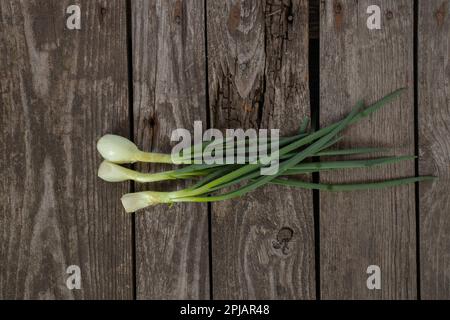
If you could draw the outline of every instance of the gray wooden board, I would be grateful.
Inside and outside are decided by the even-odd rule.
[[[359,99],[364,99],[366,103],[374,102],[395,89],[408,87],[401,97],[369,118],[345,131],[346,137],[339,147],[371,146],[392,148],[390,152],[384,154],[414,155],[414,109],[413,92],[414,88],[413,65],[413,2],[405,0],[363,1],[322,1],[320,12],[320,80],[320,117],[322,127],[346,116]],[[416,267],[415,202],[414,184],[382,190],[341,193],[320,192],[320,241],[321,295],[322,299],[416,299]],[[320,181],[336,183],[374,181],[398,177],[414,176],[414,161],[409,161],[393,165],[365,170],[345,171],[321,174]],[[369,290],[365,284],[369,275],[365,273],[369,265],[378,265],[381,270],[381,290]],[[369,5],[378,5],[381,9],[381,30],[369,30],[365,24],[369,16],[366,12]]]
[[[110,184],[100,181],[96,175],[100,160],[95,147],[96,142],[106,131],[128,136],[128,126],[125,3],[121,1],[77,1],[81,8],[81,30],[66,30],[66,9],[71,1],[0,1],[0,8],[0,160],[1,179],[0,189],[0,299],[71,299],[132,298],[131,217],[122,210],[119,197],[129,189],[129,184]],[[77,264],[81,270],[81,289],[71,291],[66,286],[66,267]]]
[[[438,180],[433,183],[420,185],[420,226],[421,298],[426,299],[450,299],[450,198],[449,194],[450,184],[450,131],[449,126],[450,116],[450,1],[434,0],[432,1],[419,1],[418,50],[418,98],[419,134],[419,152],[420,156],[419,169],[420,174],[437,176]]]
[[[302,118],[309,113],[308,64],[308,1],[218,1],[207,1],[208,78],[211,125],[215,128],[279,128],[284,135],[296,133]],[[255,191],[241,198],[212,204],[212,257],[213,299],[311,299],[315,297],[314,240],[312,192],[271,186]]]
[[[195,120],[201,120],[206,128],[206,91],[204,27],[204,10],[203,1],[192,0],[184,1],[143,1],[132,1],[134,112],[134,137],[139,148],[160,152],[170,152],[170,138],[173,129],[182,128],[192,131]],[[136,239],[137,299],[209,299],[208,213],[206,204],[174,204],[173,206],[159,205],[136,213]],[[136,185],[136,190],[167,190],[185,187],[188,183],[180,182],[169,182],[156,184]],[[156,165],[149,166],[139,165],[140,170],[159,171],[166,170],[168,166]]]
[[[134,140],[143,149],[169,153],[170,135],[175,127],[191,130],[195,119],[205,123],[209,107],[211,126],[218,128],[280,128],[283,135],[295,133],[304,115],[309,115],[308,64],[308,1],[207,1],[205,9],[203,1],[132,1],[133,119],[129,119],[125,1],[79,1],[82,17],[81,30],[68,30],[65,26],[69,1],[0,1],[0,174],[0,299],[130,299],[133,295],[132,223],[135,218],[136,290],[138,299],[176,298],[209,299],[208,207],[204,204],[176,204],[170,208],[163,205],[129,215],[124,212],[118,199],[131,188],[129,183],[112,184],[100,181],[95,174],[101,161],[94,144],[105,132],[129,136],[129,122],[134,121]],[[320,2],[321,126],[344,117],[359,98],[369,103],[402,86],[409,87],[400,98],[383,110],[347,130],[341,147],[374,146],[393,148],[388,154],[414,154],[413,3],[407,0],[341,1]],[[315,293],[313,205],[311,191],[269,186],[236,200],[212,204],[212,281],[214,298],[314,299]],[[383,190],[346,193],[320,193],[320,242],[321,298],[416,299],[417,289],[414,185]],[[419,173],[439,176],[435,183],[420,183],[420,277],[422,299],[450,299],[449,270],[449,156],[449,0],[418,1],[418,111]],[[412,161],[382,168],[321,174],[322,182],[370,181],[415,175]],[[370,31],[366,26],[368,5],[380,5],[383,29]],[[376,265],[381,267],[382,290],[367,290],[367,266]],[[81,269],[81,290],[68,290],[66,267],[77,264]],[[136,190],[183,188],[186,183],[135,185]],[[169,167],[160,165],[137,165],[138,170],[160,171]],[[313,20],[311,37],[316,38],[317,26]],[[318,1],[313,1],[309,12],[315,12]]]

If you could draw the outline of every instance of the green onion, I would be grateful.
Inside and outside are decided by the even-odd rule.
[[[138,161],[143,162],[168,163],[172,163],[170,155],[157,153],[152,153],[140,151],[134,143],[123,137],[116,135],[108,134],[101,137],[97,143],[97,149],[103,158],[113,163],[117,163],[121,164],[126,163],[133,163]]]
[[[317,157],[365,154],[387,151],[386,149],[376,148],[329,149],[344,137],[339,134],[348,126],[375,112],[399,95],[405,89],[399,89],[364,109],[362,101],[359,101],[348,116],[334,124],[313,132],[306,132],[310,118],[305,118],[300,126],[299,134],[289,137],[280,137],[278,154],[269,155],[255,163],[233,164],[193,164],[172,170],[154,173],[143,173],[120,166],[121,163],[147,162],[176,163],[169,154],[152,153],[140,151],[135,144],[123,137],[107,134],[98,141],[97,148],[105,160],[101,164],[98,171],[98,176],[105,181],[116,182],[131,180],[138,182],[151,182],[181,179],[196,179],[195,183],[185,189],[165,192],[161,191],[146,191],[124,194],[121,200],[126,212],[133,212],[151,205],[180,202],[210,202],[230,199],[241,196],[267,184],[271,184],[308,189],[316,189],[324,191],[345,191],[364,190],[398,186],[417,182],[430,181],[436,178],[430,176],[402,178],[375,182],[367,182],[347,184],[331,184],[315,183],[287,178],[293,175],[343,169],[350,170],[390,164],[414,159],[414,156],[394,156],[363,160],[309,161]],[[201,150],[209,146],[219,151],[231,151],[236,155],[245,155],[247,160],[254,156],[247,148],[259,140],[249,139],[239,147],[226,144],[235,137],[202,143]],[[176,160],[180,160],[184,165],[203,156],[194,152],[195,146],[183,150]],[[274,160],[280,161],[277,172],[272,175],[262,175],[261,169]],[[268,148],[273,141],[269,138],[261,146]]]
[[[185,179],[193,177],[197,177],[206,175],[211,172],[212,169],[207,169],[190,172],[177,172],[177,170],[174,170],[157,173],[143,173],[130,169],[126,168],[114,163],[104,160],[101,164],[98,171],[98,177],[108,182],[119,182],[124,181],[131,180],[142,183],[145,183],[161,181],[179,179]]]

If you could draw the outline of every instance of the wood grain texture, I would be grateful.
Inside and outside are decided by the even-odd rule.
[[[418,52],[418,80],[419,150],[420,157],[419,166],[420,175],[433,175],[439,178],[433,183],[420,185],[420,224],[421,298],[426,299],[450,299],[450,198],[449,194],[450,184],[450,144],[449,140],[450,130],[449,125],[450,117],[450,4],[448,0],[434,0],[432,1],[419,1]]]
[[[95,148],[96,141],[105,133],[112,132],[128,136],[128,120],[125,22],[126,14],[123,1],[77,1],[81,8],[82,18],[81,30],[73,31],[66,29],[66,9],[71,1],[0,1],[0,140],[0,166],[1,170],[0,195],[0,299],[71,299],[132,298],[131,217],[122,210],[119,198],[129,188],[128,184],[106,184],[97,179],[97,168],[101,160]],[[66,286],[66,268],[73,264],[80,266],[82,279],[80,290],[69,290]]]
[[[142,149],[162,152],[171,152],[170,139],[172,130],[179,128],[193,129],[194,120],[201,120],[206,128],[206,95],[204,13],[203,1],[192,0],[184,1],[144,1],[132,1],[134,112],[135,141]],[[176,204],[170,207],[162,205],[136,213],[137,299],[209,299],[208,213],[206,204]],[[138,190],[159,188],[167,190],[185,187],[188,184],[171,182],[156,185],[136,186]],[[160,171],[167,168],[159,165],[138,167],[142,170]]]
[[[230,128],[279,128],[282,134],[292,134],[297,131],[302,117],[309,114],[308,67],[308,1],[222,1],[207,1],[208,75],[210,113],[213,127],[221,129]],[[311,299],[315,297],[314,242],[312,196],[311,192],[271,186],[253,192],[238,199],[212,204],[213,299]]]
[[[345,147],[367,146],[392,148],[392,155],[414,154],[413,51],[413,2],[404,0],[366,1],[336,1],[321,1],[321,22],[320,26],[321,58],[320,117],[322,127],[344,117],[360,98],[365,100],[367,104],[375,101],[398,88],[409,87],[404,93],[386,108],[346,130],[346,137],[340,146]],[[320,192],[321,298],[326,299],[412,299],[416,297],[416,270],[415,203],[414,184],[382,190],[341,193]],[[320,178],[322,182],[335,182],[376,181],[388,178],[414,176],[414,163],[410,161],[399,164],[367,170],[344,171],[322,174]],[[378,265],[381,269],[381,290],[369,290],[365,284],[369,275],[365,273],[369,265]],[[381,30],[369,30],[366,25],[368,16],[366,12],[368,5],[379,5],[381,9]]]

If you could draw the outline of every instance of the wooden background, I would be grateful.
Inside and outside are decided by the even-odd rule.
[[[450,299],[450,0],[142,0],[38,0],[32,1],[0,0],[0,299]],[[341,118],[360,97],[370,103],[400,87],[409,88],[392,105],[349,130],[341,146],[372,146],[391,147],[391,154],[419,154],[419,160],[371,170],[343,171],[311,176],[312,181],[356,181],[430,174],[440,177],[436,182],[363,192],[341,193],[314,192],[270,186],[239,199],[211,204],[183,204],[154,207],[132,215],[124,213],[119,200],[123,193],[148,188],[166,188],[167,184],[144,186],[130,183],[110,184],[97,179],[96,170],[101,161],[94,144],[105,132],[127,136],[143,149],[168,153],[171,130],[180,127],[191,129],[195,120],[202,120],[205,128],[280,128],[283,134],[295,133],[303,116],[312,116],[314,126],[322,126]],[[66,8],[73,3],[81,7],[81,30],[66,29]],[[82,289],[70,291],[66,286],[68,265],[81,267]],[[381,30],[369,30],[366,25],[368,5],[381,6]],[[369,290],[366,285],[368,265],[381,267],[381,290]],[[138,166],[139,170],[162,170],[162,166]]]

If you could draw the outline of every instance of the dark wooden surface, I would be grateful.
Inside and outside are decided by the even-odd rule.
[[[0,1],[0,93],[1,132],[0,233],[0,297],[4,299],[71,299],[132,298],[131,216],[124,212],[118,199],[129,190],[128,184],[110,184],[100,181],[95,175],[101,160],[95,148],[96,140],[109,131],[128,136],[128,116],[126,46],[126,9],[123,1],[80,1],[84,14],[81,30],[70,31],[65,28],[65,11],[70,1],[50,1]],[[82,289],[70,291],[66,286],[66,267],[77,264],[81,269]]]
[[[449,139],[449,34],[450,4],[448,0],[417,1],[417,9],[409,0],[296,0],[288,1],[226,0],[113,0],[77,1],[81,8],[81,30],[68,30],[65,26],[69,1],[24,1],[0,0],[0,284],[0,299],[21,299],[229,299],[335,299],[450,299]],[[388,154],[420,154],[416,170],[413,162],[366,170],[321,174],[320,181],[361,181],[426,174],[438,175],[438,181],[375,191],[330,194],[268,186],[239,199],[211,204],[180,204],[150,208],[131,215],[124,212],[118,199],[131,190],[182,188],[185,183],[146,185],[102,182],[95,176],[100,160],[94,144],[105,132],[131,137],[141,149],[169,152],[170,133],[177,127],[191,130],[195,119],[215,128],[280,128],[283,135],[296,132],[303,116],[320,114],[321,126],[345,116],[360,97],[369,103],[402,86],[408,87],[401,97],[385,109],[347,130],[341,146],[373,146],[393,148]],[[372,4],[381,6],[382,30],[368,30],[366,8]],[[369,290],[366,286],[368,265],[381,267],[382,290]],[[81,290],[68,290],[66,268],[75,264],[81,266]],[[139,170],[161,170],[167,167],[136,165]],[[310,43],[317,56],[308,57]]]
[[[449,281],[450,277],[450,202],[449,190],[450,186],[450,173],[449,169],[450,161],[450,129],[449,125],[450,117],[450,19],[449,15],[450,5],[449,1],[419,1],[418,89],[419,123],[419,153],[420,157],[419,168],[420,174],[428,174],[438,176],[439,180],[431,184],[420,185],[420,262],[422,297],[426,299],[450,299]]]

